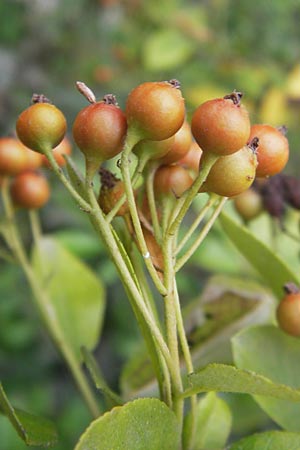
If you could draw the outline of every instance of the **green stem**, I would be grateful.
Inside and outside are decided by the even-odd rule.
[[[166,290],[158,275],[156,270],[152,262],[144,237],[135,201],[133,189],[131,182],[130,172],[129,165],[129,155],[134,145],[137,141],[135,136],[131,137],[129,133],[126,141],[121,160],[121,168],[129,209],[132,220],[135,233],[139,248],[143,256],[144,261],[149,273],[157,289],[161,295],[166,295]]]
[[[212,167],[217,160],[219,156],[214,154],[208,153],[204,153],[201,162],[201,166],[198,177],[195,180],[193,184],[183,195],[180,200],[182,205],[176,217],[169,228],[168,233],[170,235],[174,235],[177,229],[180,225],[195,196],[206,179]]]
[[[64,334],[61,328],[54,309],[48,298],[46,293],[37,280],[36,276],[29,262],[16,226],[14,219],[14,212],[10,200],[9,194],[5,183],[2,187],[2,194],[5,211],[10,227],[10,234],[11,244],[15,257],[22,268],[33,294],[33,298],[43,321],[50,335],[56,346],[66,361],[82,396],[94,418],[98,417],[100,413],[98,405],[94,398],[93,394],[81,368],[80,364],[72,351],[66,342]]]
[[[197,249],[205,238],[216,220],[222,209],[224,205],[227,200],[227,197],[223,197],[216,209],[201,231],[198,237],[191,246],[181,258],[179,258],[175,266],[175,271],[178,272],[188,260]]]
[[[155,237],[157,242],[160,243],[162,238],[162,234],[159,222],[154,192],[154,187],[153,185],[155,173],[158,166],[156,162],[151,164],[151,165],[147,171],[146,178],[146,189],[149,208]]]
[[[204,206],[201,210],[196,218],[185,234],[179,245],[177,246],[175,254],[177,255],[179,253],[190,238],[205,216],[208,211],[214,204],[217,200],[218,198],[216,195],[212,194],[209,198]]]

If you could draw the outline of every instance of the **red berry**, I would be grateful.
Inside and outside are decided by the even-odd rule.
[[[11,196],[14,204],[17,206],[29,209],[34,209],[42,207],[49,200],[50,194],[50,189],[47,181],[45,177],[39,174],[32,172],[23,172],[14,179],[11,185]]]
[[[178,165],[171,165],[169,166],[163,166],[159,167],[155,174],[154,183],[154,187],[155,193],[158,197],[166,195],[170,195],[174,196],[179,197],[193,184],[193,180],[187,170],[182,167]]]
[[[53,105],[49,103],[35,103],[20,114],[16,124],[16,130],[19,138],[24,145],[32,150],[42,153],[44,152],[45,147],[50,148],[54,148],[60,143],[64,136],[66,131],[67,125],[65,117],[61,111]]]
[[[178,163],[179,164],[197,174],[199,171],[200,161],[202,153],[203,153],[202,150],[196,142],[194,140],[191,145],[189,150]]]
[[[12,137],[4,137],[0,139],[0,174],[3,175],[12,176],[16,175],[20,173],[26,169],[27,161],[27,151],[20,141]]]
[[[98,201],[99,204],[104,213],[107,214],[111,211],[120,198],[125,194],[125,189],[123,181],[117,178],[109,171],[103,168],[100,169],[101,182],[101,186]],[[129,210],[128,204],[126,199],[123,204],[120,208],[116,214],[116,216],[124,216]]]
[[[289,156],[289,144],[287,139],[281,131],[276,128],[269,125],[261,124],[256,124],[251,127],[250,138],[249,137],[250,142],[254,137],[258,138],[257,158],[258,162],[257,171],[257,177],[265,177],[272,176],[282,171],[287,163]]]
[[[161,158],[161,163],[167,165],[176,162],[182,158],[189,150],[192,143],[192,136],[191,132],[190,125],[185,121],[180,129],[175,133],[174,137],[174,141],[167,154]]]
[[[235,196],[248,189],[254,181],[257,162],[256,156],[252,149],[245,145],[241,150],[230,155],[219,158],[213,166],[204,184],[200,189],[201,192],[212,192],[222,196],[229,197]]]
[[[116,105],[115,97],[111,95],[106,95],[102,101],[93,103],[81,110],[76,117],[73,126],[73,136],[75,141],[79,148],[85,156],[87,160],[90,160],[100,164],[104,161],[112,158],[122,151],[127,129],[126,117],[120,108]]]
[[[288,291],[278,306],[276,311],[277,319],[280,328],[288,334],[296,337],[300,337],[300,293],[298,289],[294,289],[294,291],[290,292]]]
[[[133,89],[128,96],[125,111],[129,127],[140,139],[161,140],[169,138],[177,132],[184,122],[185,112],[184,100],[179,89],[178,81],[172,80],[169,82],[146,82]]]
[[[231,95],[207,101],[198,107],[198,109],[194,112],[191,125],[192,133],[195,139],[204,152],[211,152],[223,156],[231,154],[239,150],[247,143],[250,132],[250,122],[247,110],[240,103],[241,94],[237,93],[232,93]]]

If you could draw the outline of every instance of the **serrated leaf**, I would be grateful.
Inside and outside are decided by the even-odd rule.
[[[57,441],[57,432],[54,424],[50,421],[41,417],[36,416],[15,408],[10,403],[4,391],[2,384],[0,382],[0,412],[6,415],[22,440],[29,446],[41,446],[46,447],[53,446]]]
[[[258,372],[278,383],[282,383],[293,388],[300,388],[299,378],[300,366],[300,340],[287,335],[275,326],[266,326],[252,327],[240,332],[232,340],[233,352],[236,365],[240,368],[253,370]],[[281,426],[289,431],[300,431],[300,405],[292,403],[287,401],[255,396],[254,398],[265,412],[276,422]]]
[[[269,431],[267,432],[254,434],[239,441],[230,446],[230,450],[268,450],[266,449],[275,450],[299,450],[300,446],[300,434],[296,433],[276,431]]]
[[[232,419],[230,410],[225,401],[217,396],[214,392],[210,392],[200,399],[200,400],[197,404],[195,418],[196,425],[195,428],[195,435],[192,444],[193,450],[214,450],[223,449],[229,436]],[[183,448],[186,449],[190,448],[189,443],[189,438],[191,434],[191,426],[192,420],[190,411],[185,418],[183,433]]]
[[[291,281],[300,284],[300,276],[293,272],[293,270],[289,267],[286,264],[272,249],[268,247],[248,230],[246,227],[239,224],[235,221],[227,214],[223,212],[220,216],[220,220],[223,227],[228,236],[236,246],[241,253],[242,253],[258,272],[265,282],[273,291],[278,298],[281,298],[283,293],[283,287],[286,283]]]
[[[93,450],[97,449],[106,450],[122,450],[126,449],[135,450],[175,450],[179,448],[180,439],[179,428],[175,414],[164,403],[157,399],[151,398],[146,399],[139,399],[128,403],[123,406],[116,407],[91,423],[80,439],[74,450]]]
[[[170,70],[181,65],[190,57],[194,50],[194,46],[193,42],[176,29],[170,28],[156,31],[149,36],[144,43],[143,54],[143,62],[146,69],[152,71]]]
[[[187,387],[181,396],[187,397],[197,393],[213,391],[220,392],[228,392],[243,393],[255,395],[263,395],[295,402],[300,402],[300,391],[285,385],[272,382],[270,379],[255,372],[250,370],[239,369],[231,365],[219,364],[210,364],[203,369],[195,373],[188,375]]]
[[[80,361],[82,357],[81,352],[82,345],[91,350],[97,345],[102,325],[105,304],[103,284],[85,264],[66,249],[54,239],[50,237],[44,237],[39,242],[38,248],[34,248],[33,253],[33,268],[38,278],[42,280],[43,287],[48,294],[50,303],[53,308],[62,331],[68,343]]]

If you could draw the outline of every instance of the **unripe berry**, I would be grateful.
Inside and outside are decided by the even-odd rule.
[[[13,202],[16,206],[29,209],[34,209],[41,208],[49,200],[50,194],[50,189],[47,181],[45,177],[40,174],[32,172],[23,172],[14,179],[11,185],[10,191]]]
[[[247,222],[255,218],[260,215],[263,211],[263,204],[262,199],[259,193],[255,189],[250,188],[243,192],[233,199],[233,202],[235,209],[243,220]]]
[[[182,125],[185,117],[185,110],[184,101],[180,91],[178,82],[174,79],[169,82],[146,82],[138,86],[131,91],[127,99],[125,113],[127,118],[129,129],[137,135],[140,139],[159,140],[167,139],[176,133]]]
[[[61,111],[53,105],[49,103],[38,102],[32,105],[21,113],[17,120],[16,127],[17,134],[19,138],[24,145],[32,150],[43,153],[45,148],[54,148],[60,143],[64,136],[66,131],[67,125],[65,117]]]
[[[256,156],[252,149],[245,145],[241,150],[230,155],[219,158],[211,169],[205,182],[200,189],[201,192],[212,192],[225,197],[233,197],[248,189],[254,181],[257,162]]]
[[[287,163],[289,156],[289,143],[283,132],[276,128],[269,125],[261,124],[252,125],[249,140],[255,137],[259,138],[259,142],[257,150],[257,158],[258,162],[257,171],[257,177],[265,177],[272,176],[282,171]]]
[[[27,161],[27,151],[20,141],[12,137],[4,137],[0,139],[0,175],[12,176],[16,175],[20,173],[26,169]]]
[[[191,126],[193,136],[204,152],[208,152],[223,156],[231,154],[241,149],[248,142],[250,131],[250,122],[248,112],[240,102],[241,94],[234,91],[233,93],[223,98],[219,98],[208,101],[199,106],[197,110],[193,114]]]
[[[154,181],[154,185],[155,195],[158,197],[162,197],[166,195],[170,195],[174,197],[179,197],[193,184],[193,180],[187,170],[182,167],[178,165],[172,165],[168,166],[162,166],[158,168],[155,174]]]
[[[295,337],[300,337],[300,292],[298,288],[291,283],[290,283],[285,286],[286,294],[279,304],[277,308],[276,314],[278,323],[281,329],[288,334]]]

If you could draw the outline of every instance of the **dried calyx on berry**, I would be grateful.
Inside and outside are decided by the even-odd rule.
[[[105,214],[108,214],[113,208],[120,198],[124,196],[125,190],[124,184],[122,180],[118,179],[114,174],[105,168],[101,167],[99,171],[101,186],[98,199],[98,203]],[[116,214],[118,216],[124,216],[128,211],[128,205],[126,199]]]

